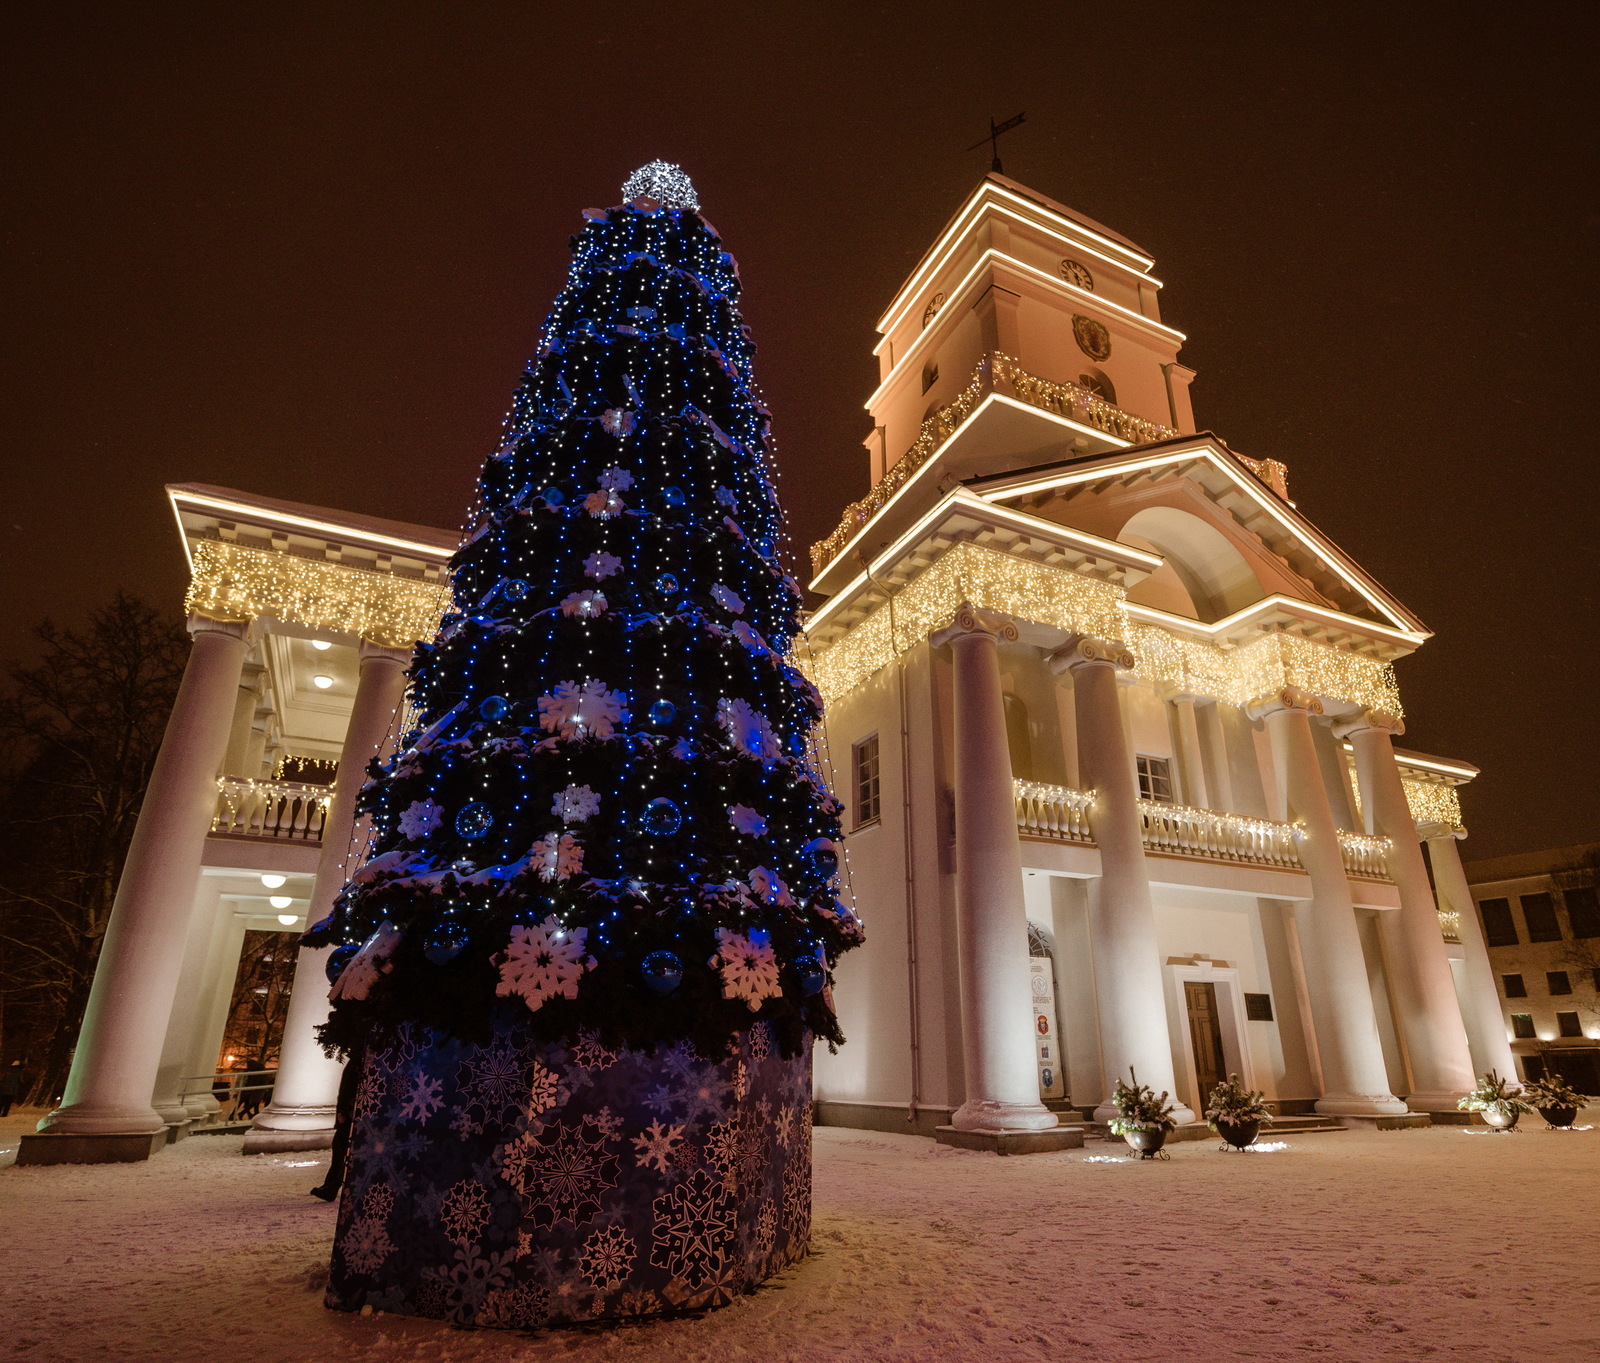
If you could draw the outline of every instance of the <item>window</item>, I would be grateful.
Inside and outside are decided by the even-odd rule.
[[[1507,974],[1502,976],[1504,994],[1506,998],[1520,998],[1527,997],[1527,992],[1524,977],[1520,974]]]
[[[1557,1012],[1556,1016],[1559,1035],[1564,1038],[1579,1037],[1583,1035],[1578,1012]]]
[[[1552,896],[1546,892],[1519,896],[1530,942],[1562,941],[1562,934],[1557,920]]]
[[[875,733],[853,746],[854,777],[856,796],[856,828],[879,821],[881,809],[879,739]]]
[[[1250,1021],[1274,1021],[1274,1016],[1270,994],[1244,993],[1244,999],[1246,1018]]]
[[[1170,760],[1163,758],[1138,754],[1136,758],[1137,773],[1140,797],[1148,800],[1172,803],[1173,799]]]
[[[1511,1019],[1514,1037],[1518,1039],[1531,1039],[1536,1036],[1532,1016],[1528,1014],[1512,1014]]]
[[[1600,937],[1600,898],[1595,887],[1580,887],[1563,891],[1573,937],[1579,939]]]
[[[922,391],[925,395],[937,382],[939,378],[939,368],[936,360],[930,360],[924,368],[922,375]]]
[[[1547,980],[1548,992],[1553,995],[1564,995],[1573,993],[1568,972],[1564,971],[1547,972]]]
[[[1487,943],[1490,947],[1517,945],[1519,940],[1507,898],[1484,899],[1479,906],[1483,920]]]
[[[1546,1066],[1543,1058],[1539,1056],[1527,1056],[1522,1058],[1522,1063],[1525,1081],[1536,1081],[1545,1077],[1546,1071]]]
[[[1079,375],[1079,385],[1104,401],[1114,406],[1116,402],[1115,388],[1110,380],[1100,369],[1092,369]]]

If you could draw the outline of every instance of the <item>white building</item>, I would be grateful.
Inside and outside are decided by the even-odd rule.
[[[1506,1071],[1510,1054],[1487,957],[1456,854],[1457,785],[1476,774],[1470,765],[1395,749],[1403,712],[1392,665],[1428,640],[1428,628],[1295,508],[1281,463],[1245,458],[1194,426],[1179,333],[1161,321],[1153,259],[1118,234],[995,173],[967,199],[883,314],[868,452],[873,488],[813,550],[814,590],[828,599],[808,623],[808,668],[827,699],[826,747],[846,810],[848,872],[869,942],[843,963],[837,992],[850,1045],[817,1063],[819,1120],[1020,1150],[1048,1146],[1068,1101],[1105,1117],[1113,1079],[1129,1072],[1178,1099],[1180,1120],[1193,1121],[1215,1080],[1235,1071],[1287,1111],[1384,1126],[1457,1119],[1455,1100],[1490,1066]],[[1422,840],[1427,838],[1443,903],[1436,903]]]
[[[287,949],[306,923],[328,911],[361,837],[351,818],[364,767],[396,729],[412,644],[434,633],[448,595],[443,572],[458,535],[195,484],[168,488],[191,571],[187,604],[192,650],[124,868],[63,1103],[19,1149],[20,1163],[139,1160],[217,1115],[210,1088],[246,929],[282,931]],[[318,1147],[330,1143],[339,1071],[315,1046],[311,1031],[327,1013],[321,952],[300,952],[273,1103],[247,1138],[250,1149]],[[320,767],[319,783],[281,777]],[[329,761],[339,773],[329,789]]]
[[[1600,1097],[1600,897],[1593,874],[1600,865],[1600,847],[1591,844],[1471,862],[1464,867],[1488,949],[1519,1070],[1506,1076],[1533,1080],[1554,1069],[1580,1092]]]
[[[1393,1126],[1449,1114],[1478,1071],[1513,1072],[1499,997],[1455,847],[1465,764],[1394,749],[1402,708],[1390,665],[1428,640],[1427,628],[1294,508],[1281,463],[1247,460],[1192,424],[1180,334],[1160,321],[1152,259],[1122,236],[995,174],[971,195],[884,314],[869,456],[873,488],[814,552],[817,610],[801,658],[829,702],[824,740],[847,811],[849,887],[869,929],[868,946],[845,959],[837,992],[850,1045],[817,1062],[818,1119],[1019,1150],[1062,1142],[1057,1113],[1100,1105],[1128,1066],[1195,1116],[1215,1079],[1236,1071],[1289,1111]],[[212,488],[169,489],[193,572],[187,605],[194,648],[130,850],[63,1104],[21,1148],[20,1162],[141,1159],[216,1114],[207,1089],[246,927],[296,931],[330,907],[362,839],[351,812],[364,767],[395,731],[411,643],[435,633],[455,534]],[[327,1005],[321,953],[301,952],[274,1096],[245,1149],[311,1148],[330,1142],[338,1074],[311,1039]],[[283,778],[294,758],[338,761],[333,789]],[[1426,838],[1442,902],[1436,905],[1418,836]]]

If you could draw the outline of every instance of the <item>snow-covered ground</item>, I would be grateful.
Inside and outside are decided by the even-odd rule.
[[[0,1359],[138,1362],[145,1360],[474,1360],[917,1360],[1224,1360],[1310,1354],[1329,1359],[1587,1360],[1600,1356],[1599,1129],[1556,1134],[1534,1118],[1512,1137],[1466,1128],[1292,1136],[1263,1153],[1221,1154],[1212,1142],[1178,1145],[1170,1162],[1134,1164],[1100,1141],[1080,1151],[1002,1159],[908,1137],[817,1129],[815,1254],[753,1295],[701,1318],[523,1337],[396,1317],[328,1313],[313,1285],[326,1259],[334,1209],[307,1196],[323,1165],[310,1155],[241,1158],[239,1137],[194,1137],[144,1165],[0,1169]]]

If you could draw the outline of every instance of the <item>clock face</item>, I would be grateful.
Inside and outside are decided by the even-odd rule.
[[[1068,258],[1060,261],[1059,269],[1062,276],[1066,281],[1082,289],[1092,291],[1094,287],[1094,280],[1090,271],[1079,261]]]
[[[1073,331],[1075,339],[1081,350],[1095,360],[1102,361],[1108,358],[1111,352],[1111,339],[1107,330],[1100,322],[1082,315],[1074,315],[1073,320]]]
[[[945,296],[944,292],[938,292],[929,300],[922,318],[922,325],[924,329],[942,307],[945,301]]]

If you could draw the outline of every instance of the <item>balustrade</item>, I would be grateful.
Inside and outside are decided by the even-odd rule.
[[[320,842],[331,796],[329,788],[297,782],[256,780],[239,777],[220,777],[217,782],[219,797],[211,831],[215,834]]]
[[[1272,866],[1299,867],[1299,859],[1295,842],[1296,829],[1290,824],[1142,799],[1139,803],[1144,843],[1150,851]]]
[[[1299,869],[1298,826],[1287,823],[1142,799],[1139,804],[1144,846],[1149,852],[1257,865]],[[1033,839],[1092,844],[1089,810],[1094,801],[1093,792],[1019,779],[1013,782],[1018,834]],[[1387,859],[1390,843],[1386,838],[1343,832],[1339,836],[1344,865],[1350,874],[1369,879],[1388,879]],[[1447,938],[1457,941],[1458,923],[1441,913],[1441,926]]]
[[[1389,879],[1387,862],[1390,840],[1386,838],[1340,831],[1338,836],[1344,865],[1347,873],[1363,878],[1385,880]]]

